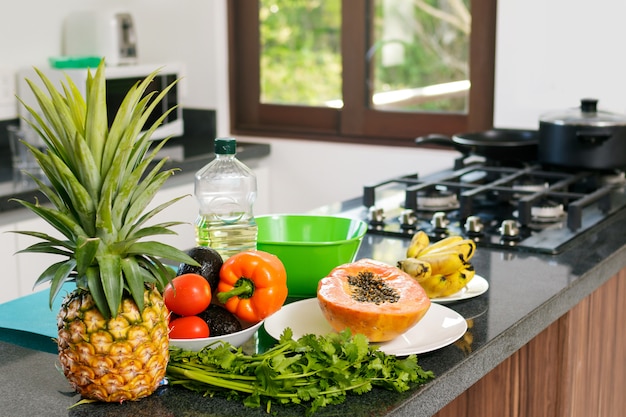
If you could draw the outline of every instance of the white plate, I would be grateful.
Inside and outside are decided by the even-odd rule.
[[[388,342],[373,344],[380,347],[381,351],[391,355],[402,356],[429,352],[451,344],[462,336],[467,329],[467,324],[464,318],[456,312],[442,305],[432,303],[426,315],[414,326],[402,335]],[[264,325],[268,334],[277,340],[287,327],[291,328],[295,339],[307,334],[324,335],[334,331],[325,318],[319,306],[317,298],[313,298],[295,302],[284,306],[276,313],[266,319]]]
[[[431,301],[434,302],[444,304],[450,303],[475,297],[481,295],[487,291],[489,287],[489,284],[487,280],[481,276],[475,275],[471,281],[467,284],[465,288],[458,292],[452,295],[445,297],[432,298]]]

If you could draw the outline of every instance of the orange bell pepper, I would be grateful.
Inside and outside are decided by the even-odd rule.
[[[220,281],[217,288],[217,298],[224,306],[228,310],[242,320],[253,323],[262,320],[280,309],[286,300],[288,292],[285,267],[277,256],[263,251],[245,251],[234,255],[226,260],[220,270]]]

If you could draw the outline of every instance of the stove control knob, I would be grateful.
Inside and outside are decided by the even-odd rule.
[[[518,238],[520,233],[519,227],[516,220],[503,220],[499,229],[500,233],[503,238],[512,239]]]
[[[374,207],[369,208],[369,220],[370,224],[375,225],[382,225],[384,222],[385,217],[383,209]]]
[[[403,210],[400,216],[400,224],[403,229],[412,229],[416,228],[417,218],[414,211],[409,209],[405,209],[407,210]]]
[[[464,227],[466,231],[469,235],[479,235],[483,234],[484,226],[480,217],[476,216],[469,216],[466,220]]]
[[[431,224],[435,230],[445,230],[449,224],[450,223],[445,212],[435,212],[431,220]]]

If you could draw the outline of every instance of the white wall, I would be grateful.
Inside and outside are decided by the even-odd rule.
[[[49,57],[62,54],[63,19],[74,11],[92,10],[102,12],[129,11],[133,16],[137,32],[139,62],[144,63],[157,63],[173,61],[180,61],[186,64],[186,93],[183,104],[188,107],[212,109],[217,108],[219,82],[217,72],[221,63],[213,61],[214,50],[222,34],[216,32],[225,16],[223,1],[171,0],[24,0],[18,1],[0,0],[3,19],[0,29],[0,70],[14,70],[26,66],[45,66]],[[219,13],[215,9],[224,11]]]
[[[599,99],[599,108],[619,113],[626,113],[626,56],[621,45],[626,37],[626,26],[623,21],[626,14],[626,2],[611,0],[528,0],[524,1],[498,1],[496,66],[495,125],[501,127],[519,127],[536,128],[541,114],[548,111],[559,110],[578,106],[581,98],[591,97]]]
[[[274,213],[301,212],[311,210],[324,205],[362,195],[363,185],[373,185],[391,177],[417,173],[421,175],[451,167],[453,159],[461,154],[451,151],[408,148],[340,144],[298,140],[244,138],[248,141],[257,141],[271,144],[271,153],[269,160],[271,173],[270,196],[271,209]]]
[[[621,45],[626,36],[623,18],[626,14],[626,2],[611,0],[529,0],[525,1],[500,1],[498,5],[495,107],[495,126],[500,127],[536,127],[541,113],[576,106],[580,98],[591,96],[600,99],[600,108],[626,114],[626,57],[622,53]],[[140,58],[144,62],[176,60],[185,62],[187,67],[187,89],[183,104],[192,108],[216,109],[218,113],[218,134],[228,135],[228,112],[226,42],[226,8],[224,0],[199,1],[195,0],[110,0],[105,2],[93,0],[24,0],[17,2],[2,1],[3,8],[10,10],[0,27],[0,67],[43,64],[48,56],[60,53],[62,19],[70,10],[120,8],[132,12],[138,29]],[[451,166],[451,162],[458,154],[452,151],[430,151],[422,149],[321,143],[295,140],[244,139],[272,143],[272,154],[268,159],[272,181],[270,192],[274,212],[303,211],[320,205],[358,195],[363,185],[396,175],[418,172],[423,174]]]

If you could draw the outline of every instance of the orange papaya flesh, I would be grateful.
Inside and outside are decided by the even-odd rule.
[[[336,267],[326,277],[321,279],[318,285],[317,298],[324,316],[334,330],[341,331],[348,327],[353,334],[362,333],[372,342],[383,342],[391,340],[401,335],[421,320],[429,309],[431,301],[419,283],[408,274],[396,267],[370,259],[363,259]]]

